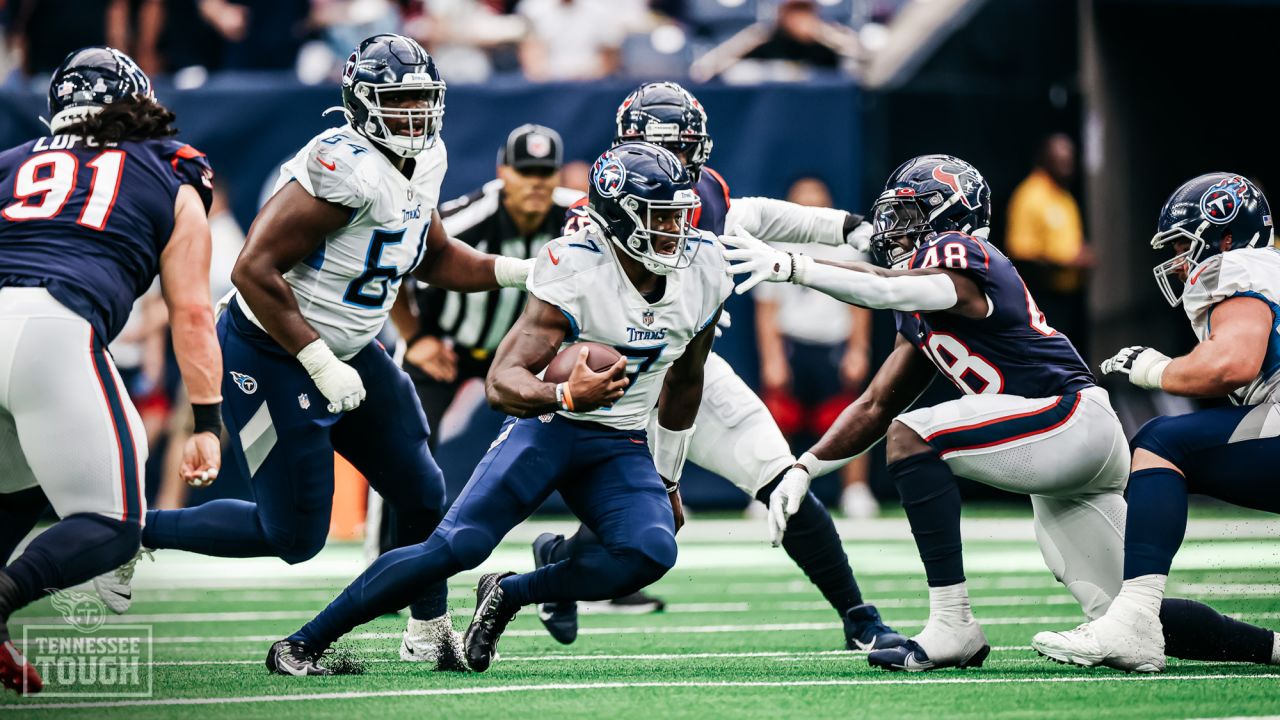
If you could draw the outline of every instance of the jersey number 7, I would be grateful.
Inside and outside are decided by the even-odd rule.
[[[13,192],[14,202],[0,211],[4,218],[14,222],[53,218],[59,214],[72,194],[76,190],[79,162],[74,154],[64,151],[49,151],[32,156],[18,168],[15,174]],[[105,228],[118,194],[126,152],[120,150],[106,150],[86,163],[93,170],[88,196],[76,221],[80,225],[100,231]]]

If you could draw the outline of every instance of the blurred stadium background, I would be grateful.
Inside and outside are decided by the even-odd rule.
[[[531,121],[560,131],[568,160],[588,162],[609,144],[616,105],[640,80],[671,79],[685,83],[707,108],[716,148],[709,163],[726,177],[735,196],[784,196],[797,178],[817,178],[826,184],[836,207],[863,212],[893,166],[913,155],[934,151],[960,155],[981,169],[994,190],[996,244],[1007,242],[1006,212],[1013,190],[1033,171],[1046,137],[1059,132],[1075,143],[1074,174],[1062,183],[1079,204],[1086,249],[1062,260],[1028,254],[1018,260],[1055,327],[1067,328],[1093,364],[1118,346],[1141,343],[1181,351],[1193,340],[1180,313],[1164,305],[1150,277],[1156,258],[1146,245],[1163,199],[1181,180],[1201,172],[1230,169],[1271,188],[1278,150],[1269,138],[1272,44],[1280,3],[1269,0],[362,0],[0,0],[5,45],[0,50],[0,143],[7,147],[41,133],[48,73],[71,49],[105,42],[131,52],[157,80],[159,98],[177,112],[184,139],[209,155],[230,209],[217,219],[226,237],[248,228],[280,162],[335,118],[320,113],[338,103],[337,76],[357,40],[385,30],[418,37],[433,53],[449,86],[444,134],[451,156],[443,197],[463,196],[494,177],[494,153],[512,128]],[[135,366],[134,384],[154,441],[148,488],[158,494],[169,407],[177,407],[173,360],[166,362],[164,320],[150,318],[143,303],[129,347],[117,350],[118,361]],[[476,407],[447,417],[438,454],[455,495],[492,436],[493,413]],[[753,386],[760,378],[752,299],[735,297],[729,306],[735,325],[716,347]],[[720,479],[697,473],[685,483],[687,503],[696,510],[742,508],[747,498]],[[1156,412],[1178,411],[1175,400],[1113,388],[1129,430]],[[245,494],[245,485],[227,477],[208,490],[159,498],[161,506]],[[892,319],[876,317],[870,358],[873,371],[893,341]],[[882,501],[896,502],[877,456],[871,462],[871,485]],[[841,490],[833,477],[814,489],[833,502]],[[991,489],[968,487],[969,494],[994,497]],[[1058,285],[1063,271],[1084,280]],[[938,398],[954,391],[935,382]]]

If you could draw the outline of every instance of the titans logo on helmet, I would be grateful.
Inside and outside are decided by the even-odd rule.
[[[592,181],[598,193],[604,197],[615,197],[620,194],[626,179],[626,168],[618,158],[611,152],[606,152],[596,162],[592,170]]]
[[[1225,224],[1231,221],[1237,214],[1242,201],[1246,200],[1248,188],[1243,178],[1239,176],[1233,176],[1224,179],[1211,186],[1200,199],[1200,210],[1207,219],[1216,224]]]
[[[938,165],[933,168],[932,175],[934,179],[949,186],[959,197],[962,204],[971,210],[977,208],[981,202],[979,195],[983,184],[983,179],[974,168],[955,165]]]

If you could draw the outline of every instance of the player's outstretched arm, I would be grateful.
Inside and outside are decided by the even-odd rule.
[[[845,302],[872,309],[888,309],[911,312],[950,311],[965,317],[980,318],[988,314],[989,306],[986,298],[974,280],[964,273],[943,268],[888,270],[867,264],[814,259],[804,255],[776,250],[758,239],[745,235],[720,237],[726,248],[725,258],[736,263],[729,266],[730,274],[749,274],[748,278],[734,289],[740,295],[762,281],[795,283],[813,288]]]
[[[1261,299],[1239,295],[1221,302],[1212,309],[1211,334],[1187,355],[1171,359],[1154,349],[1138,346],[1126,348],[1102,363],[1103,374],[1121,373],[1128,376],[1131,383],[1147,389],[1161,389],[1171,394],[1190,397],[1221,397],[1249,384],[1258,376],[1263,363],[1274,320],[1271,309]]]
[[[563,402],[557,399],[557,384],[544,381],[536,377],[553,359],[570,330],[568,319],[558,308],[531,295],[522,314],[496,350],[493,362],[486,378],[486,397],[491,407],[516,417],[531,417],[560,410],[586,412],[612,403],[621,397],[629,381],[623,376],[626,360],[623,356],[610,368],[598,374],[585,365],[588,351],[585,347],[565,384],[568,392],[558,394],[571,399]]]
[[[179,189],[175,203],[174,229],[159,260],[162,293],[169,315],[175,355],[196,417],[196,434],[187,442],[181,472],[185,481],[199,486],[214,480],[220,465],[219,435],[221,430],[220,414],[222,365],[208,288],[211,251],[211,236],[203,204],[194,186],[184,185]]]
[[[886,433],[893,419],[907,408],[929,385],[935,374],[934,368],[922,352],[899,335],[893,351],[872,379],[864,393],[844,410],[823,436],[786,474],[770,497],[769,522],[773,546],[780,545],[789,517],[798,511],[813,478],[838,469],[876,444]]]
[[[862,216],[837,209],[805,206],[782,200],[759,197],[732,198],[724,225],[737,235],[735,228],[767,242],[794,243],[811,243],[837,246],[848,243],[864,251],[863,234],[869,239],[871,229]]]
[[[480,252],[464,242],[448,236],[438,212],[433,210],[431,222],[427,236],[427,247],[422,261],[413,272],[415,277],[435,287],[461,292],[479,292],[505,287],[517,287],[523,289],[533,261]]]

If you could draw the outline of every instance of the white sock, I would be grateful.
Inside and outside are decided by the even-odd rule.
[[[1149,574],[1124,581],[1117,600],[1123,598],[1158,615],[1165,592],[1165,588],[1168,576],[1160,574]]]
[[[1273,645],[1271,659],[1271,664],[1276,665],[1280,665],[1280,633],[1275,633],[1273,636]]]
[[[929,587],[930,603],[930,623],[936,619],[953,623],[964,624],[973,619],[966,583],[962,582],[957,584],[941,587]]]

